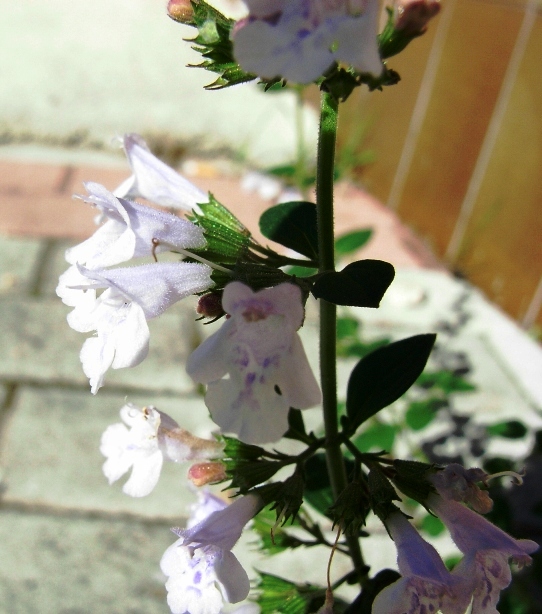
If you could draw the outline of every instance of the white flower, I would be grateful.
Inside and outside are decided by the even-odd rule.
[[[211,268],[200,263],[176,263],[161,263],[113,269],[102,269],[90,270],[79,265],[70,268],[60,277],[57,292],[64,302],[75,308],[68,316],[68,323],[75,330],[82,332],[96,331],[98,336],[87,339],[82,348],[80,356],[84,372],[90,380],[91,390],[95,394],[102,385],[106,371],[111,367],[115,369],[137,366],[148,354],[149,334],[147,319],[156,317],[176,302],[192,294],[206,290],[213,284],[211,280]],[[97,290],[104,289],[98,297]]]
[[[171,417],[153,407],[146,407],[142,410],[131,404],[127,404],[120,409],[120,416],[125,424],[117,423],[109,426],[101,437],[100,451],[107,459],[103,466],[103,472],[111,485],[132,468],[132,474],[122,489],[125,494],[135,497],[147,496],[157,484],[164,459],[176,462],[214,458],[220,455],[222,445],[215,441],[202,439],[181,428]]]
[[[239,22],[233,32],[234,54],[241,67],[248,72],[254,73],[264,78],[282,77],[298,83],[308,83],[318,79],[336,60],[354,67],[357,71],[380,75],[383,68],[378,49],[377,36],[379,13],[379,0],[293,0],[278,2],[274,0],[245,0],[250,10],[249,18]]]
[[[117,197],[99,184],[87,181],[84,185],[88,192],[88,196],[77,196],[99,209],[101,213],[100,220],[106,219],[104,224],[88,239],[82,243],[66,250],[66,260],[71,264],[83,264],[90,268],[106,267],[130,260],[131,258],[146,256],[166,250],[201,248],[206,245],[202,229],[190,222],[169,213]]]
[[[208,384],[205,400],[213,419],[223,431],[237,434],[242,441],[249,443],[263,443],[277,441],[288,429],[287,415],[290,407],[305,409],[318,404],[321,399],[321,393],[309,364],[297,331],[303,321],[304,313],[299,286],[287,283],[256,292],[239,282],[226,285],[222,300],[223,308],[230,316],[220,329],[193,352],[187,361],[187,373],[197,382]],[[222,379],[228,373],[230,378]]]
[[[141,197],[162,206],[199,211],[198,203],[206,203],[210,200],[205,193],[153,155],[144,140],[138,134],[126,134],[123,139],[123,144],[133,175],[119,186],[114,192],[116,196],[127,198]]]
[[[262,507],[262,501],[256,495],[249,495],[235,500],[232,504],[219,511],[212,512],[206,519],[188,530],[173,529],[180,538],[166,550],[161,561],[161,569],[168,578],[166,585],[168,593],[168,604],[173,614],[219,614],[222,608],[223,598],[230,603],[237,603],[247,597],[250,587],[248,575],[231,550],[239,538],[246,524]]]

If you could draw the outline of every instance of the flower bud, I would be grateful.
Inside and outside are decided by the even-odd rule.
[[[197,463],[191,466],[188,472],[188,477],[196,487],[200,487],[208,484],[220,482],[228,478],[227,477],[224,464],[220,462],[206,462],[202,463]]]
[[[427,29],[427,25],[430,20],[439,13],[441,7],[439,0],[398,0],[395,9],[395,30],[400,31],[409,36],[418,36],[424,33]]]
[[[167,9],[168,16],[179,23],[188,24],[192,23],[194,13],[191,2],[190,0],[168,0]]]
[[[200,297],[196,310],[198,314],[200,314],[204,317],[213,319],[221,317],[224,313],[222,305],[222,292],[211,292]]]

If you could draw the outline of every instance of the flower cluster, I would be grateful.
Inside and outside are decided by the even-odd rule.
[[[337,61],[353,66],[359,73],[370,73],[378,77],[383,69],[378,49],[377,36],[379,13],[379,1],[372,0],[246,0],[250,13],[247,19],[238,23],[233,32],[234,51],[236,59],[244,70],[269,79],[280,77],[299,83],[309,83],[319,78]]]
[[[486,491],[481,491],[475,482],[486,482],[491,477],[479,469],[466,469],[453,463],[429,478],[435,490],[424,500],[424,505],[437,515],[447,528],[455,544],[464,556],[452,572],[448,571],[435,549],[422,538],[401,512],[392,512],[384,522],[397,547],[398,555],[398,566],[402,577],[379,593],[373,605],[373,614],[391,614],[433,612],[440,611],[444,614],[463,614],[470,604],[472,614],[497,614],[496,606],[501,591],[511,583],[509,559],[522,566],[531,562],[530,554],[539,549],[538,544],[531,540],[516,540],[464,504],[468,503],[478,511],[485,512],[490,511],[492,503]]]
[[[72,266],[60,277],[57,292],[63,302],[74,309],[68,316],[69,326],[80,332],[97,332],[84,343],[80,356],[84,371],[90,381],[92,392],[96,393],[103,384],[106,370],[136,366],[147,356],[149,345],[148,320],[159,315],[176,302],[195,293],[202,292],[213,286],[211,266],[197,262],[190,262],[145,264],[133,267],[114,267],[135,258],[153,255],[164,250],[178,251],[202,248],[207,244],[202,229],[191,222],[170,213],[128,200],[124,196],[140,196],[154,203],[188,209],[197,207],[197,201],[203,202],[208,199],[195,187],[153,156],[139,137],[128,135],[124,138],[124,147],[134,174],[113,193],[93,182],[85,183],[88,195],[78,197],[99,210],[98,222],[102,224],[91,238],[66,251],[66,259]]]
[[[180,538],[166,550],[161,561],[161,569],[167,577],[168,604],[173,614],[204,614],[217,613],[222,609],[223,598],[230,603],[238,603],[247,597],[250,587],[248,575],[231,550],[238,541],[245,526],[262,507],[262,501],[254,495],[239,498],[229,505],[212,496],[204,495],[196,511],[198,523],[193,517],[187,529],[172,529]]]

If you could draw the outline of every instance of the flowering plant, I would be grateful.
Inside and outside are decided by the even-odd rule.
[[[202,0],[169,0],[169,15],[198,31],[192,42],[204,59],[201,67],[220,76],[208,87],[215,89],[257,79],[266,89],[316,83],[322,92],[315,201],[284,202],[265,211],[259,222],[262,235],[289,250],[286,254],[261,244],[227,208],[156,158],[139,135],[126,135],[122,142],[133,174],[112,193],[94,182],[84,184],[88,195],[77,197],[98,210],[100,227],[92,237],[65,253],[70,268],[60,277],[57,293],[70,308],[69,325],[81,332],[96,332],[82,344],[81,361],[94,395],[103,384],[108,369],[132,367],[144,360],[150,348],[148,321],[189,295],[197,295],[200,318],[223,323],[188,357],[187,372],[196,383],[205,387],[204,401],[218,429],[213,440],[196,437],[159,409],[126,404],[121,410],[122,423],[110,425],[102,436],[103,472],[111,484],[132,471],[122,490],[132,497],[148,496],[158,481],[164,460],[192,463],[187,476],[197,487],[220,483],[234,501],[203,491],[187,527],[172,529],[177,537],[160,561],[173,614],[220,614],[226,602],[256,601],[263,613],[339,612],[385,614],[463,613],[470,607],[473,614],[495,613],[500,593],[511,581],[509,558],[523,566],[539,546],[531,540],[517,540],[483,518],[493,505],[486,488],[491,477],[484,470],[393,458],[389,450],[367,451],[359,433],[382,410],[404,395],[421,376],[435,342],[435,333],[420,334],[363,351],[349,378],[343,412],[337,400],[337,350],[343,348],[337,329],[337,305],[375,310],[394,278],[394,269],[387,261],[357,260],[336,272],[333,215],[334,156],[339,104],[363,84],[372,90],[395,84],[399,78],[386,61],[424,31],[439,5],[417,0],[389,10],[386,28],[378,34],[379,4],[374,0],[246,0],[248,15],[236,24]],[[301,546],[329,548],[328,573],[315,585],[262,572],[254,583],[233,551],[247,525],[259,535],[263,549],[274,553]],[[417,501],[443,522],[463,559],[451,570],[410,520],[408,502]],[[396,547],[399,573],[388,568],[376,572],[368,565],[359,539],[367,537],[370,514],[380,519]],[[299,335],[310,295],[318,301],[320,314],[320,380],[314,375]],[[330,569],[335,551],[350,558],[349,572],[332,583]],[[308,429],[302,410],[322,406],[323,428]],[[155,263],[118,266],[144,256],[155,258]],[[339,592],[347,585],[358,586],[349,602]],[[355,233],[347,239],[357,247],[367,238]],[[178,261],[159,262],[162,252],[172,252]],[[291,520],[294,532],[283,526]]]

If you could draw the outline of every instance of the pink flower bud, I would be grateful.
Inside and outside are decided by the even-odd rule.
[[[395,29],[409,35],[416,36],[423,34],[427,29],[427,25],[430,20],[439,13],[441,7],[439,0],[398,0],[395,7],[396,17]]]
[[[191,466],[188,472],[188,477],[196,487],[200,487],[208,484],[220,482],[226,479],[227,477],[224,464],[220,462],[205,462],[203,463],[197,463]]]
[[[170,17],[176,21],[182,23],[186,24],[191,22],[193,18],[193,9],[190,0],[169,0],[167,6],[167,12]]]
[[[211,292],[200,297],[196,310],[199,315],[200,313],[203,317],[210,318],[218,318],[225,314],[222,305],[222,292]]]

